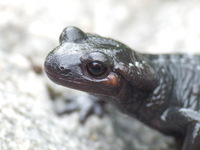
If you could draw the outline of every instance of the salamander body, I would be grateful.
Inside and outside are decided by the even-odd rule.
[[[60,85],[79,90],[89,93],[95,97],[96,102],[100,102],[102,99],[112,103],[116,106],[124,113],[137,119],[147,125],[163,133],[164,134],[173,136],[182,143],[182,150],[200,150],[200,85],[200,56],[183,54],[163,55],[158,55],[144,54],[133,50],[127,46],[117,41],[94,34],[85,33],[76,27],[66,27],[63,31],[60,37],[60,45],[51,52],[48,55],[45,61],[45,70],[49,78],[54,82]],[[97,113],[99,109],[94,109]]]

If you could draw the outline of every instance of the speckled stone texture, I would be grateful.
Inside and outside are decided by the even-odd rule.
[[[72,94],[81,97],[82,93],[72,91],[54,84],[47,78],[43,71],[43,63],[47,53],[53,49],[58,43],[59,35],[63,28],[70,25],[76,26],[87,32],[91,32],[116,39],[121,41],[138,51],[156,53],[198,53],[200,46],[200,10],[200,1],[196,0],[150,0],[104,0],[90,1],[74,0],[42,1],[38,0],[32,1],[18,0],[20,1],[8,0],[5,1],[1,0],[0,3],[0,100],[0,150],[53,150],[57,149],[62,150],[119,150],[174,150],[175,145],[172,138],[164,136],[155,131],[150,129],[133,119],[121,114],[111,107],[108,107],[108,115],[101,119],[94,116],[90,117],[85,125],[80,125],[78,121],[78,112],[60,117],[55,114],[55,101],[63,100],[67,95]]]

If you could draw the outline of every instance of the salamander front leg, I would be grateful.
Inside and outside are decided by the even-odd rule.
[[[84,95],[79,98],[74,97],[68,98],[68,102],[63,104],[59,108],[55,108],[55,110],[58,115],[62,115],[71,113],[75,111],[79,111],[79,119],[80,123],[85,123],[90,116],[93,115],[97,115],[98,117],[102,117],[104,113],[104,106],[106,102],[102,100],[97,97],[90,95]]]
[[[183,146],[182,150],[200,150],[200,122],[196,122],[189,124],[186,129],[187,131]]]
[[[188,108],[172,108],[166,110],[161,117],[164,122],[165,120],[165,125],[164,127],[166,132],[168,129],[170,135],[175,136],[178,141],[180,141],[181,145],[181,150],[200,150],[200,115],[198,112]]]

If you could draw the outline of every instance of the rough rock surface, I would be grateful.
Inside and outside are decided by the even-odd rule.
[[[10,149],[21,150],[53,150],[57,149],[62,150],[130,150],[131,148],[135,150],[174,150],[174,144],[172,139],[164,136],[155,131],[150,129],[133,119],[122,115],[114,109],[108,110],[109,114],[101,119],[94,116],[90,118],[85,125],[80,125],[78,121],[78,112],[60,117],[55,114],[54,109],[55,102],[51,101],[53,92],[54,100],[64,99],[66,95],[73,92],[67,89],[56,85],[50,82],[42,71],[43,64],[46,54],[58,44],[58,38],[60,33],[64,27],[71,25],[79,27],[85,31],[92,32],[117,39],[127,44],[131,47],[138,50],[145,50],[153,53],[180,52],[187,52],[197,53],[200,47],[199,41],[200,29],[200,20],[196,18],[200,17],[200,2],[196,0],[191,1],[187,0],[176,0],[172,1],[156,0],[136,0],[132,1],[128,0],[123,1],[117,0],[106,0],[90,1],[74,0],[42,1],[38,0],[32,1],[27,1],[23,0],[17,1],[12,0],[8,1],[0,1],[0,70],[1,74],[0,79],[0,150],[6,150]],[[83,94],[78,92],[75,95],[81,96]]]

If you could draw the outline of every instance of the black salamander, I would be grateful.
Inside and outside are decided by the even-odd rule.
[[[90,108],[83,116],[83,121],[91,112],[102,115],[103,100],[110,102],[117,106],[122,112],[139,120],[145,124],[167,135],[173,136],[182,143],[182,150],[200,150],[200,69],[200,56],[180,54],[168,55],[158,55],[142,54],[131,49],[127,46],[117,41],[94,34],[88,34],[75,27],[66,27],[63,31],[60,37],[60,45],[49,53],[45,61],[45,70],[49,78],[54,82],[60,85],[86,92],[92,95],[90,99],[95,99],[94,103],[94,107]]]

